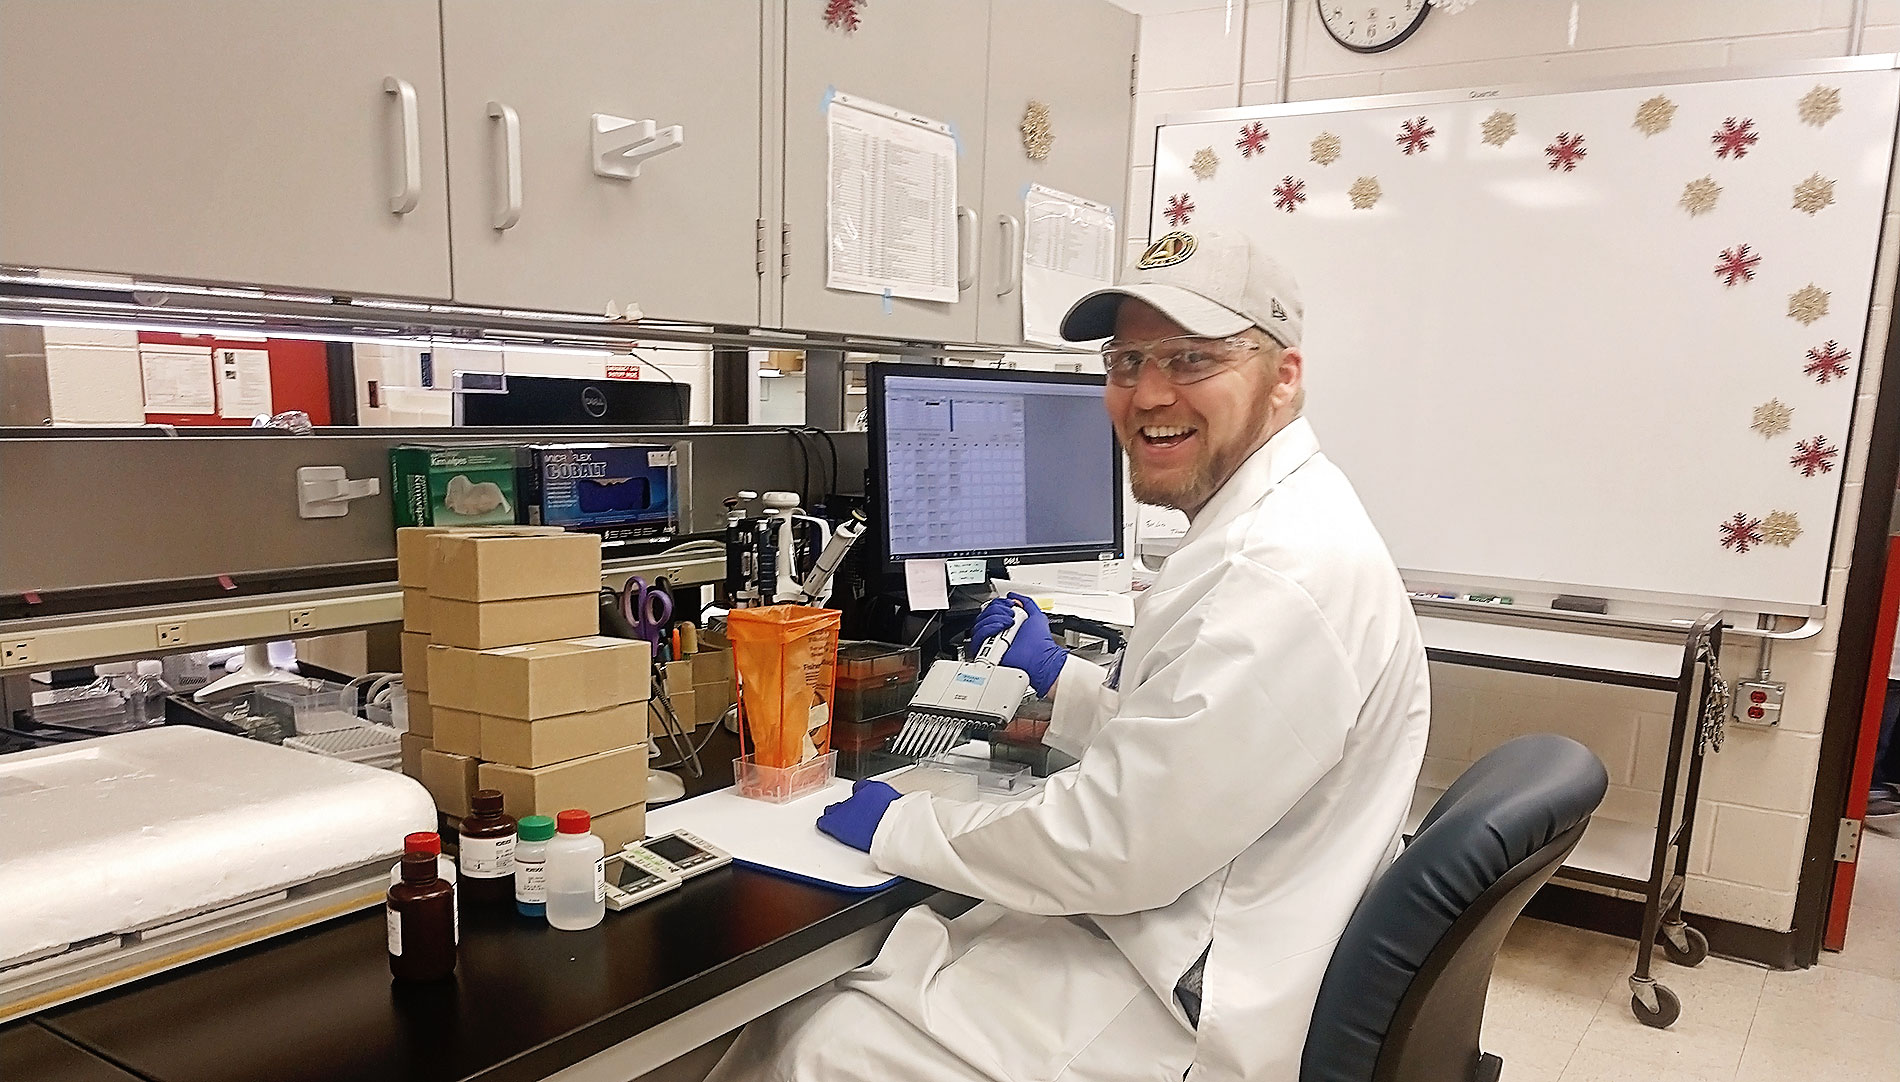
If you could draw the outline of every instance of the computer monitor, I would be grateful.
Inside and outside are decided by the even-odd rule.
[[[868,367],[868,415],[872,526],[888,568],[910,559],[983,557],[1011,563],[1072,561],[1119,557],[1122,552],[1122,460],[1103,404],[1104,378],[1096,375],[877,363]]]
[[[458,426],[489,427],[686,424],[689,416],[690,387],[683,383],[660,381],[512,375],[505,377],[505,391],[498,393],[467,393],[455,395],[454,424]]]

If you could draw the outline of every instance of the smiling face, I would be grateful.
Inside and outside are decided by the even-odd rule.
[[[1248,457],[1293,418],[1301,384],[1302,360],[1298,349],[1283,350],[1257,329],[1243,333],[1260,341],[1264,347],[1213,376],[1192,384],[1175,384],[1152,363],[1142,365],[1134,386],[1107,385],[1106,408],[1129,460],[1132,491],[1143,502],[1180,509],[1192,517],[1213,497]],[[1124,298],[1117,313],[1114,343],[1136,345],[1180,336],[1189,332],[1145,302]]]

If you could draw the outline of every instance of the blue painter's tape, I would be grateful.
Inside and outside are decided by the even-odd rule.
[[[960,138],[957,126],[954,122],[948,122],[949,131],[954,143],[956,154],[959,158],[963,156],[964,150]]]
[[[828,114],[829,108],[837,94],[835,86],[827,86],[821,98],[820,109],[821,115]]]
[[[894,310],[893,298],[893,294],[891,290],[887,288],[882,292],[882,311],[883,315],[888,316],[892,315]]]

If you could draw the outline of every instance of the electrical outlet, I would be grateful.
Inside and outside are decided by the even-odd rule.
[[[306,631],[315,629],[314,610],[292,610],[289,615],[289,625],[291,631]]]
[[[186,624],[178,623],[158,625],[157,630],[157,646],[164,647],[183,646],[187,644],[186,633]]]
[[[1778,725],[1785,695],[1785,684],[1758,680],[1740,682],[1734,694],[1734,720],[1744,724],[1767,726]]]
[[[0,643],[0,664],[9,667],[31,664],[33,660],[32,640],[18,640]]]

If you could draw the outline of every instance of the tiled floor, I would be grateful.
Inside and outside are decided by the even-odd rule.
[[[1506,1060],[1501,1082],[1758,1082],[1900,1080],[1900,831],[1865,831],[1846,950],[1808,971],[1776,972],[1712,957],[1694,970],[1673,966],[1657,955],[1657,978],[1677,992],[1683,1003],[1682,1017],[1667,1032],[1645,1028],[1631,1015],[1627,982],[1636,948],[1628,941],[1525,918],[1514,928],[1501,955],[1487,1005],[1484,1048]]]

